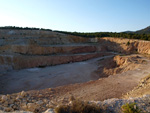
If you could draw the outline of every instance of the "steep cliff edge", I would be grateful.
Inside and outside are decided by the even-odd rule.
[[[111,75],[114,75],[126,72],[130,70],[132,70],[136,69],[146,62],[145,60],[141,59],[141,57],[137,55],[127,56],[121,56],[117,55],[117,56],[112,57],[114,58],[109,58],[98,61],[99,67],[97,71],[95,72],[98,73],[99,77],[107,77]]]
[[[67,63],[81,61],[86,60],[104,55],[103,53],[98,53],[102,50],[99,49],[99,45],[97,45],[89,44],[90,40],[89,38],[85,38],[77,36],[68,35],[51,31],[35,30],[12,30],[6,29],[2,30],[1,28],[0,33],[0,73],[10,70],[15,69],[19,69],[35,67],[41,67],[54,65]]]
[[[150,41],[139,40],[131,39],[117,38],[107,37],[103,37],[105,38],[100,38],[99,41],[99,43],[103,45],[106,49],[108,51],[118,52],[128,54],[134,53],[145,54],[150,54]]]
[[[77,43],[81,43],[88,42],[88,39],[82,37],[69,35],[64,34],[51,31],[35,30],[10,30],[12,29],[2,30],[1,28],[0,33],[0,43],[1,47],[3,45],[13,45],[17,44],[22,45],[49,45],[62,44]]]

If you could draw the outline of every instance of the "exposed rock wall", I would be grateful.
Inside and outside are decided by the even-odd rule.
[[[22,45],[26,44],[30,44],[45,45],[62,44],[75,43],[82,43],[89,42],[89,39],[87,38],[85,38],[77,36],[68,35],[60,33],[50,31],[36,30],[0,30],[0,45],[4,45],[17,44]]]
[[[125,72],[129,70],[133,70],[137,68],[142,64],[146,63],[146,61],[142,60],[140,56],[136,55],[125,56],[121,56],[117,55],[118,56],[115,56],[112,58],[103,59],[98,62],[99,63],[99,67],[97,71],[96,71],[99,75],[101,77],[108,77],[110,75],[114,75]]]
[[[133,53],[148,54],[150,54],[150,41],[137,40],[133,39],[116,38],[107,37],[106,37],[99,39],[99,41],[104,47],[105,45],[105,48],[109,51],[113,51],[117,52],[130,54]]]
[[[72,62],[85,60],[88,59],[96,57],[99,54],[90,54],[82,55],[79,53],[89,53],[96,52],[98,48],[95,47],[97,46],[82,45],[81,47],[80,43],[86,43],[90,41],[89,39],[77,36],[68,35],[51,31],[35,30],[12,30],[6,29],[8,30],[0,30],[0,72],[1,72],[13,69],[20,69],[34,67],[43,66],[47,66]],[[73,55],[75,54],[80,54],[78,55]]]
[[[111,55],[111,53],[90,53],[88,54],[82,54],[66,55],[58,55],[54,56],[56,55],[47,56],[41,55],[43,56],[32,56],[16,55],[1,55],[0,58],[0,62],[1,66],[5,66],[5,69],[20,69],[27,68],[40,67],[51,66],[55,65],[68,63],[73,62],[77,62],[87,60],[93,58],[99,57],[107,55]]]
[[[105,52],[109,51],[125,53],[129,54],[132,53],[150,54],[150,42],[146,41],[135,40],[119,38],[114,38],[106,37],[98,39],[99,38],[90,39],[77,36],[68,35],[51,31],[35,30],[0,30],[0,71],[14,69],[21,69],[26,68],[43,66],[47,66],[66,63],[72,62],[81,61],[101,56],[106,54]],[[93,43],[88,43],[90,42],[95,42]],[[95,45],[96,42],[100,42],[96,44]]]
[[[100,45],[95,45],[97,46],[91,45],[87,45],[83,44],[85,45],[64,45],[66,46],[62,45],[47,46],[31,45],[9,45],[1,46],[0,49],[0,53],[5,53],[3,52],[12,53],[16,53],[30,55],[49,55],[64,54],[69,54],[84,53],[96,52],[101,51],[101,49]]]

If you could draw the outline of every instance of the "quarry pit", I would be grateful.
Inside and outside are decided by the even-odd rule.
[[[51,31],[43,31],[35,30],[31,31],[21,30],[1,30],[0,45],[0,94],[7,95],[12,98],[8,98],[11,100],[9,104],[12,104],[14,98],[17,98],[20,92],[24,92],[30,95],[31,99],[27,100],[31,103],[35,103],[31,100],[42,100],[46,99],[51,101],[44,102],[46,106],[40,110],[44,111],[50,107],[46,105],[51,102],[51,106],[55,106],[59,103],[65,103],[69,102],[69,98],[72,96],[85,101],[102,101],[107,99],[116,98],[122,98],[122,96],[136,87],[141,79],[150,73],[150,59],[145,55],[150,55],[150,41],[145,41],[132,39],[116,38],[111,37],[95,38],[85,38],[77,36],[68,35]],[[20,103],[16,109],[21,110],[28,110],[25,108]]]

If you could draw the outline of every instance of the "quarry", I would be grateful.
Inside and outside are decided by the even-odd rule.
[[[41,30],[22,30],[0,29],[0,110],[4,112],[18,112],[55,113],[55,106],[70,104],[74,98],[82,101],[86,101],[97,104],[97,105],[105,108],[104,112],[110,113],[121,113],[121,106],[127,103],[136,102],[140,108],[145,112],[150,112],[150,89],[149,81],[150,71],[150,41],[110,37],[94,38],[88,38],[51,31]]]

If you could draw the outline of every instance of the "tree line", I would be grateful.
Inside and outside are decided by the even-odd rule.
[[[0,27],[0,29],[6,29],[19,30],[40,30],[49,31],[53,31],[51,29],[37,28],[33,27],[29,28],[31,27],[22,27],[10,26],[6,26],[4,27]]]
[[[56,32],[68,34],[78,36],[90,38],[92,38],[99,37],[97,38],[106,37],[116,37],[121,38],[119,37],[123,38],[134,39],[149,40],[150,42],[150,34],[142,34],[132,33],[134,32],[130,33],[127,33],[123,32],[119,33],[113,32],[101,32],[87,33],[73,32],[60,31],[56,31]]]
[[[134,39],[149,40],[150,42],[150,33],[148,34],[138,34],[133,32],[129,33],[121,32],[122,33],[110,32],[98,32],[88,33],[74,32],[60,31],[52,30],[55,32],[67,34],[72,35],[84,37],[89,38],[93,38],[98,37],[96,38],[107,37],[117,37],[121,38],[119,37],[123,38]],[[4,27],[0,27],[0,29],[9,29],[13,30],[11,29],[18,30],[38,30],[49,31],[53,31],[50,29],[37,28],[31,27],[33,28],[26,27],[22,27],[10,26],[6,26]]]

